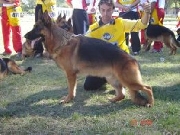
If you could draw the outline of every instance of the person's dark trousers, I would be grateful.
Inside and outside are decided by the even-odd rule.
[[[72,17],[73,23],[73,30],[74,34],[85,34],[87,31],[89,27],[89,21],[88,16],[85,10],[81,9],[75,9],[74,8]]]
[[[107,83],[106,79],[104,78],[89,76],[87,77],[86,78],[84,84],[84,89],[87,90],[97,90],[103,86],[103,85]]]
[[[38,15],[40,11],[42,14],[42,5],[41,4],[37,4],[35,8],[35,21],[36,23],[38,19]]]
[[[135,52],[139,52],[141,48],[139,36],[139,32],[132,32],[130,33],[131,35],[131,43],[132,51]],[[127,19],[136,20],[140,18],[139,14],[140,13],[131,11],[129,12],[120,12],[119,15],[121,17],[124,19]],[[129,33],[125,33],[126,40],[126,44],[129,45]]]

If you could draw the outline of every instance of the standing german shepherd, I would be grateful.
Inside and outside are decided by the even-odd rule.
[[[32,69],[32,67],[27,67],[25,70],[19,67],[14,60],[7,58],[0,58],[0,80],[7,76],[9,73],[18,74],[24,75],[26,73],[31,71]]]
[[[149,51],[151,46],[151,43],[154,41],[160,41],[164,43],[169,49],[170,47],[170,55],[175,55],[176,53],[177,47],[180,47],[180,43],[177,40],[173,32],[174,31],[172,31],[168,28],[167,28],[164,26],[149,24],[145,31],[146,42],[145,47],[145,51]]]
[[[124,99],[125,95],[121,92],[123,87],[127,87],[131,96],[132,101],[138,105],[146,106],[151,107],[154,103],[154,99],[152,89],[151,87],[143,84],[139,67],[138,62],[132,57],[125,52],[116,47],[110,43],[104,41],[99,39],[86,37],[82,35],[77,35],[75,36],[71,33],[69,33],[63,29],[58,27],[56,23],[52,22],[47,12],[45,12],[37,22],[32,30],[25,35],[26,38],[32,40],[33,35],[42,34],[45,40],[44,43],[47,50],[53,59],[56,63],[58,67],[62,68],[66,75],[68,83],[68,95],[62,98],[62,102],[65,103],[71,101],[75,97],[76,91],[77,78],[77,74],[81,73],[81,74],[101,77],[105,77],[108,82],[115,88],[116,94],[114,98],[110,99],[111,102],[115,102]],[[148,95],[148,99],[144,98],[139,92],[140,90]]]

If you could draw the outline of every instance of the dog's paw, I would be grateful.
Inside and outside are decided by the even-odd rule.
[[[121,96],[115,96],[114,98],[110,99],[109,100],[109,101],[114,103],[115,102],[120,101],[126,97],[123,95]]]
[[[60,103],[68,103],[72,100],[73,100],[74,97],[69,96],[65,96],[60,99]]]

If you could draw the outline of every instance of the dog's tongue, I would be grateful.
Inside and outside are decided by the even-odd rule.
[[[31,48],[35,48],[34,47],[35,42],[41,39],[41,37],[40,37],[38,38],[37,38],[31,41]]]

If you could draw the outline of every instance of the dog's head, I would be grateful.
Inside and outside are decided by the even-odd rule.
[[[33,56],[34,57],[38,53],[42,54],[43,52],[43,48],[42,43],[43,39],[40,37],[38,38],[37,38],[33,40],[25,39],[27,40],[23,43],[22,48],[22,54],[23,58],[28,57],[32,57]],[[37,50],[38,49],[40,50]]]
[[[36,50],[34,49],[38,48],[37,49],[39,48],[34,46],[35,41],[41,37],[42,40],[40,41],[44,41],[45,37],[44,39],[45,36],[50,37],[48,34],[47,30],[49,29],[50,30],[52,25],[58,24],[56,25],[63,29],[67,31],[72,33],[72,29],[71,19],[68,19],[68,21],[66,21],[66,16],[65,14],[62,18],[61,15],[61,13],[58,17],[56,22],[53,21],[50,17],[47,11],[46,11],[43,13],[39,12],[38,19],[38,20],[35,24],[32,30],[25,34],[26,41],[24,42],[23,47],[23,52],[22,50],[23,56],[33,56]]]
[[[53,22],[48,14],[48,12],[46,11],[43,13],[39,12],[38,16],[38,20],[35,24],[32,30],[27,33],[26,33],[24,37],[27,39],[31,40],[35,40],[36,38],[43,37],[46,35],[46,32],[44,32],[44,29],[51,27],[51,26]]]
[[[64,14],[63,18],[61,14],[59,14],[59,16],[57,18],[56,22],[58,26],[69,32],[73,33],[73,28],[71,23],[71,19],[70,17],[67,21],[66,19],[66,15]]]
[[[31,46],[32,40],[26,39],[27,40],[23,43],[22,48],[22,56],[24,57],[28,57],[33,56],[35,52],[34,51],[33,47]]]

